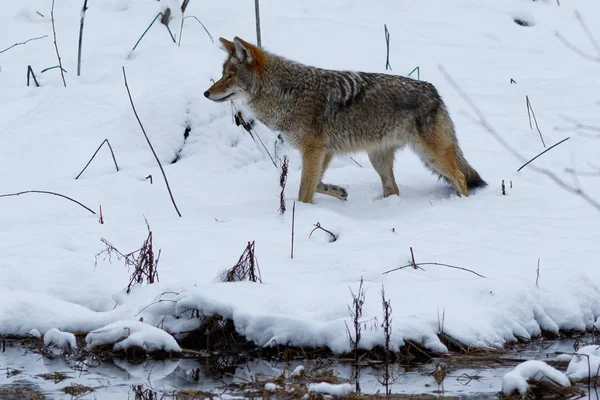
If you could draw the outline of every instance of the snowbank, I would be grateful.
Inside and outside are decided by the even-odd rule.
[[[336,396],[346,396],[354,391],[353,385],[347,383],[345,384],[332,384],[324,382],[319,383],[312,383],[308,385],[308,392],[326,394]]]
[[[566,375],[570,378],[575,380],[586,379],[589,377],[593,378],[598,376],[598,372],[600,368],[600,345],[590,345],[581,348],[574,354],[567,368]]]
[[[72,350],[77,347],[76,343],[76,339],[74,334],[69,332],[62,332],[60,329],[52,328],[44,334],[43,340],[45,346],[53,346],[58,348],[62,350]]]
[[[502,383],[502,392],[507,396],[511,394],[515,391],[522,395],[526,394],[529,388],[529,382],[539,382],[548,379],[561,386],[568,387],[571,385],[569,379],[566,375],[552,367],[541,361],[535,360],[530,360],[517,365],[514,369],[503,376]]]
[[[160,329],[145,323],[137,321],[118,321],[91,332],[86,337],[86,345],[88,349],[92,349],[97,346],[108,344],[114,344],[113,349],[114,351],[126,350],[131,347],[139,347],[149,352],[162,350],[171,352],[181,352],[181,349],[174,338],[171,335]]]

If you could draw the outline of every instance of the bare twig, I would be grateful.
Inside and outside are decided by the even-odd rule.
[[[536,159],[550,150],[564,142],[570,139],[570,137],[568,137],[546,149],[537,155],[533,158],[528,161],[517,170],[517,172],[521,171],[523,168]]]
[[[100,204],[99,208],[100,212],[99,210],[100,217],[99,215],[99,222],[100,224],[104,224],[104,220],[102,211],[102,207]]]
[[[17,46],[26,44],[27,43],[31,41],[32,41],[41,39],[49,37],[46,35],[43,36],[31,38],[27,40],[22,42],[16,43],[5,49],[0,51],[0,54],[5,52]]]
[[[385,386],[386,395],[390,395],[391,391],[389,387],[390,383],[391,376],[390,369],[390,345],[392,329],[392,313],[391,300],[385,298],[385,292],[382,284],[381,295],[382,299],[383,315],[383,321],[381,325],[383,329],[384,333],[384,344],[385,358],[384,371],[383,378],[381,383]]]
[[[34,78],[33,79],[36,85],[36,87],[38,87],[40,86],[36,78],[32,68],[31,65],[28,65],[27,74],[27,85],[29,88],[30,82],[30,76]]]
[[[8,194],[4,194],[0,195],[0,199],[2,197],[16,196],[29,193],[33,193],[48,194],[53,195],[64,198],[73,202],[79,205],[87,210],[93,214],[96,214],[93,210],[79,202],[79,201],[73,199],[67,196],[54,192],[49,191],[33,190],[29,190],[27,191],[23,191],[15,193]]]
[[[81,12],[80,27],[79,36],[78,49],[77,70],[77,76],[80,76],[81,66],[81,61],[82,43],[83,33],[85,14],[87,10],[87,1],[89,0],[84,0],[84,4],[83,4]]]
[[[195,16],[186,16],[182,18],[182,20],[180,30],[180,34],[178,44],[180,47],[183,30],[184,21],[188,18],[192,18],[196,20],[202,27],[208,36],[212,43],[214,43],[214,39],[213,37],[204,24]]]
[[[361,168],[363,168],[363,166],[359,163],[352,157],[348,157]]]
[[[90,164],[97,154],[102,146],[106,143],[108,146],[112,156],[117,173],[119,169],[112,147],[107,139],[105,139],[97,149],[91,158],[82,170],[76,177],[75,179],[78,179],[83,173]]]
[[[536,284],[535,282],[536,288],[540,289],[539,288],[539,284],[540,272],[540,258],[538,258],[537,266],[536,277]]]
[[[415,266],[420,267],[426,265],[431,265],[442,266],[455,269],[466,271],[476,275],[483,278],[487,278],[486,277],[472,270],[465,268],[442,263],[432,262],[425,262],[427,263],[422,263],[410,264],[400,267],[384,272],[382,273],[385,274],[410,267],[414,267]],[[419,268],[423,270],[425,269]]]
[[[415,260],[413,251],[411,246],[410,250],[411,252],[411,259],[409,263],[403,266],[389,270],[390,271],[383,272],[383,274],[388,274],[388,273],[407,268],[419,269],[424,270],[421,266],[426,265],[431,265],[442,266],[450,268],[455,269],[466,271],[474,274],[485,279],[486,277],[472,270],[466,268],[440,263],[434,262],[416,263]]]
[[[530,101],[528,95],[526,95],[526,103],[528,114],[529,119],[530,129],[532,129],[531,118],[532,114],[535,124],[536,128],[538,132],[544,148],[546,148],[546,145],[541,131],[538,125],[536,117]]]
[[[232,110],[236,110],[233,117],[236,125],[241,126],[249,133],[253,140],[255,140],[254,137],[255,134],[260,143],[271,160],[273,165],[278,168],[277,164],[267,148],[261,138],[253,127],[253,121],[245,121],[241,112],[235,103],[232,100]]]
[[[330,242],[334,242],[338,239],[337,235],[336,235],[330,231],[322,227],[318,221],[314,226],[315,228],[310,232],[309,237],[309,239],[312,235],[314,231],[319,229],[329,234],[330,236]]]
[[[439,69],[449,83],[459,94],[469,106],[476,116],[475,122],[481,126],[511,154],[515,158],[523,163],[527,163],[527,159],[523,156],[513,147],[506,141],[502,137],[487,120],[483,113],[479,108],[453,79],[441,65]],[[545,175],[562,189],[580,197],[589,204],[600,212],[600,202],[594,199],[581,189],[570,185],[561,179],[549,170],[531,165],[529,169],[539,174]],[[546,150],[550,150],[552,147]]]
[[[62,67],[62,63],[57,44],[56,35],[54,16],[54,10],[55,0],[52,1],[51,15],[51,19],[53,31],[54,41],[55,48],[59,64],[64,87],[66,87],[66,81],[64,75],[64,71]]]
[[[136,118],[140,126],[148,144],[158,164],[161,171],[168,191],[172,202],[175,209],[180,218],[182,216],[178,209],[174,199],[165,173],[161,163],[147,135],[139,117],[135,108],[130,91],[128,85],[124,65],[122,68],[123,71],[124,81],[132,108]]]

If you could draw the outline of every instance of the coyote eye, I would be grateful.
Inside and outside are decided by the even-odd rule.
[[[228,79],[232,79],[234,76],[235,75],[231,73],[230,72],[227,76]]]

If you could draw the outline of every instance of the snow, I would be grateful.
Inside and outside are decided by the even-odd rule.
[[[53,346],[63,350],[71,350],[77,347],[76,343],[76,339],[74,334],[69,332],[64,332],[56,328],[52,328],[44,334],[43,340],[45,346]]]
[[[566,375],[573,380],[588,379],[589,377],[593,378],[599,376],[600,366],[600,345],[589,345],[581,348],[574,354],[567,368]]]
[[[292,377],[301,377],[305,374],[305,370],[304,366],[300,365],[299,365],[292,371],[291,376]]]
[[[96,330],[89,333],[86,337],[86,345],[88,349],[107,344],[114,344],[113,349],[114,351],[126,350],[131,347],[140,347],[147,351],[157,351],[159,350],[177,352],[181,352],[181,349],[174,338],[163,330],[139,321],[118,321]]]
[[[264,389],[267,391],[272,391],[270,392],[276,391],[279,389],[281,389],[281,387],[273,383],[266,383]]]
[[[86,12],[81,77],[76,76],[80,1],[64,0],[55,5],[57,39],[68,88],[64,88],[58,69],[40,72],[56,64],[48,0],[5,3],[0,11],[0,50],[31,37],[50,35],[0,54],[0,194],[31,190],[49,190],[71,196],[97,212],[102,205],[104,224],[82,207],[55,196],[32,194],[0,198],[0,335],[26,335],[34,328],[43,335],[54,327],[66,332],[88,332],[117,346],[142,345],[152,348],[176,348],[160,330],[180,338],[200,324],[194,313],[232,318],[238,332],[259,345],[326,346],[339,353],[350,350],[345,327],[350,321],[347,308],[362,276],[365,282],[363,349],[382,344],[380,291],[383,284],[394,309],[391,346],[394,351],[410,339],[440,353],[447,350],[438,337],[438,315],[444,314],[444,332],[470,347],[494,347],[549,331],[590,329],[600,323],[599,212],[588,203],[526,167],[497,143],[472,117],[472,110],[437,69],[441,64],[478,106],[498,133],[529,160],[544,149],[536,129],[530,130],[524,96],[528,94],[547,147],[570,135],[570,139],[536,160],[533,165],[547,168],[569,184],[578,185],[593,199],[600,199],[597,171],[600,137],[565,118],[599,127],[597,78],[600,65],[577,55],[556,38],[556,31],[590,55],[595,51],[573,14],[577,8],[593,35],[600,39],[600,4],[595,0],[582,0],[575,4],[516,0],[377,2],[261,1],[262,40],[265,48],[291,59],[324,68],[385,72],[384,22],[389,28],[391,73],[406,74],[419,65],[421,78],[435,84],[447,104],[466,158],[491,185],[466,198],[457,198],[446,184],[436,181],[409,150],[397,153],[395,170],[401,196],[382,199],[380,181],[364,153],[347,156],[336,157],[324,179],[349,189],[347,203],[317,194],[314,205],[296,203],[294,257],[290,260],[291,205],[297,198],[301,165],[298,151],[277,144],[277,156],[291,158],[285,197],[289,212],[279,217],[279,173],[260,144],[231,122],[230,104],[212,103],[201,94],[219,77],[224,54],[195,20],[187,18],[180,47],[174,44],[164,26],[156,22],[132,54],[132,47],[166,2],[102,0]],[[252,2],[232,6],[228,2],[190,2],[186,15],[196,15],[215,37],[255,39]],[[106,238],[124,253],[139,248],[147,234],[144,216],[150,222],[156,251],[161,248],[158,284],[135,286],[130,295],[124,292],[130,276],[122,260],[94,259]],[[250,240],[255,240],[263,283],[219,283],[219,274],[234,264]],[[123,82],[124,65],[137,112],[163,165],[182,218],[173,209],[160,172],[132,112]],[[471,269],[485,276],[434,265],[383,273],[408,263],[412,246],[417,262],[438,262]],[[116,172],[105,146],[78,180],[74,179],[103,140],[109,139],[121,171]],[[271,153],[277,134],[257,122],[256,131]],[[307,237],[317,222],[340,237],[331,244],[323,232]],[[24,76],[29,64],[42,87],[26,87]],[[174,14],[171,29],[178,36],[180,15]],[[536,24],[523,28],[512,20],[517,17]],[[565,168],[586,172],[574,179]],[[190,135],[184,144],[183,131],[190,125]],[[504,179],[506,195],[499,188]]]
[[[320,393],[327,394],[335,396],[346,396],[353,392],[353,388],[352,385],[347,383],[343,384],[332,384],[324,382],[319,383],[312,383],[308,385],[308,392],[316,393]]]
[[[571,385],[568,377],[563,373],[541,361],[535,360],[528,360],[518,365],[511,371],[504,375],[502,381],[502,392],[507,396],[516,391],[523,396],[527,393],[530,381],[539,382],[547,379],[555,383],[564,387],[568,387]]]

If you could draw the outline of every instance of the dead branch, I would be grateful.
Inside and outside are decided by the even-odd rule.
[[[486,277],[472,270],[465,268],[447,264],[432,262],[416,263],[413,251],[411,246],[410,250],[411,252],[411,260],[406,265],[383,272],[383,274],[388,274],[388,273],[407,268],[420,269],[426,271],[420,266],[427,265],[431,265],[442,266],[450,268],[455,269],[466,271],[474,274],[485,279]]]
[[[62,63],[57,44],[56,35],[54,16],[54,10],[55,0],[52,1],[51,15],[51,19],[53,31],[54,40],[54,44],[58,60],[64,87],[66,87],[66,81],[64,75],[64,70],[62,67]]]
[[[26,44],[27,43],[31,41],[32,41],[41,39],[49,37],[46,35],[43,36],[31,38],[27,40],[22,42],[16,43],[5,49],[0,51],[0,55],[1,54],[17,46]]]
[[[112,147],[108,139],[104,139],[104,140],[101,144],[96,150],[91,158],[82,170],[76,177],[75,179],[78,179],[83,173],[87,168],[95,157],[98,152],[102,146],[106,143],[108,146],[112,156],[116,169],[118,173],[119,169]]]
[[[539,157],[552,149],[557,146],[566,141],[570,139],[570,137],[568,137],[546,149],[528,161],[517,170],[517,172],[521,171],[523,168],[532,162]]]
[[[169,194],[174,207],[179,217],[183,217],[179,211],[174,199],[165,173],[161,163],[147,135],[139,117],[135,108],[130,91],[128,85],[124,65],[122,68],[124,79],[124,81],[132,108],[136,118],[140,126],[148,144],[158,164],[162,174]]]
[[[49,191],[33,190],[29,190],[27,191],[23,191],[15,193],[8,194],[4,194],[0,195],[0,198],[5,197],[16,196],[29,193],[33,193],[48,194],[53,195],[64,198],[73,202],[79,205],[87,210],[93,214],[96,214],[93,210],[79,202],[79,201],[73,199],[67,196],[54,192]]]
[[[309,239],[314,232],[315,231],[319,229],[329,234],[330,236],[330,242],[334,242],[338,239],[337,235],[336,235],[330,231],[322,227],[318,221],[314,226],[315,228],[310,232],[309,237]]]
[[[77,76],[80,76],[81,68],[81,62],[82,44],[83,34],[84,24],[85,14],[88,8],[87,5],[87,1],[89,0],[84,0],[84,3],[82,7],[80,18],[80,28],[79,35],[78,48],[77,71]]]
[[[502,137],[488,121],[483,113],[464,91],[452,78],[443,66],[439,66],[440,71],[453,88],[455,89],[475,114],[476,118],[474,122],[480,125],[506,150],[515,158],[525,164],[528,160],[523,156],[505,140]],[[539,174],[544,175],[554,182],[558,186],[564,190],[580,197],[600,212],[600,202],[595,200],[579,187],[572,186],[561,179],[549,170],[532,165],[528,168]]]

